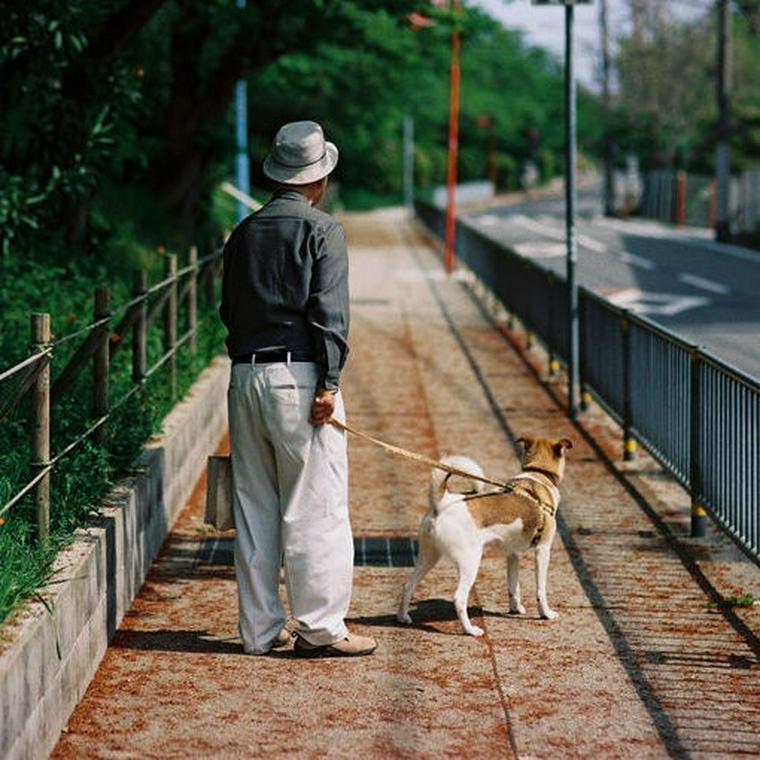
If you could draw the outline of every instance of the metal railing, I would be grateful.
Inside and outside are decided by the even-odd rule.
[[[158,370],[165,366],[172,396],[176,395],[178,350],[187,345],[193,354],[197,349],[199,288],[208,306],[216,304],[215,281],[222,272],[222,250],[216,244],[212,252],[200,259],[196,247],[189,248],[187,265],[178,271],[176,255],[168,254],[165,259],[164,278],[151,287],[147,287],[147,272],[135,271],[132,300],[112,311],[110,288],[99,288],[95,291],[93,321],[80,329],[58,339],[52,340],[50,314],[36,313],[31,315],[31,356],[0,373],[0,420],[16,407],[25,397],[29,396],[30,480],[0,507],[0,517],[32,492],[35,502],[37,539],[44,542],[49,537],[51,496],[49,475],[60,461],[92,437],[99,445],[105,445],[107,425],[114,412],[135,395]],[[51,411],[65,396],[88,365],[92,372],[92,419],[87,428],[51,457]],[[127,344],[131,345],[131,384],[118,400],[109,399],[109,377],[111,363],[119,350]],[[148,367],[148,330],[160,317],[162,324],[162,354]],[[54,353],[64,345],[77,340],[81,341],[66,364],[52,379]],[[180,323],[186,330],[178,337]]]
[[[716,189],[714,177],[697,175],[671,169],[650,170],[642,174],[643,189],[638,212],[641,216],[669,223],[694,226],[714,227],[716,211]],[[736,233],[756,233],[760,227],[760,167],[754,167],[732,177],[729,186],[729,208],[732,231]]]
[[[623,428],[625,458],[632,458],[637,440],[691,493],[693,533],[698,534],[702,530],[705,509],[760,563],[760,382],[648,319],[618,307],[585,288],[580,288],[580,378],[584,396],[590,393]],[[483,234],[463,220],[457,220],[456,255],[500,301],[509,314],[518,318],[529,333],[539,336],[550,354],[550,360],[567,357],[566,297],[563,279]],[[416,216],[439,238],[443,229],[443,212],[427,202],[415,201]]]

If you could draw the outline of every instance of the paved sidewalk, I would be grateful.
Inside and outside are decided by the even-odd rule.
[[[623,480],[601,457],[597,447],[565,418],[551,395],[458,278],[444,278],[438,258],[399,211],[347,217],[352,273],[352,352],[343,387],[351,425],[432,457],[450,451],[472,455],[496,478],[518,470],[513,438],[525,433],[570,437],[574,442],[562,491],[561,522],[549,572],[549,600],[561,617],[549,623],[536,617],[532,556],[522,558],[522,577],[527,616],[506,616],[506,565],[496,552],[488,551],[471,598],[473,622],[487,631],[481,640],[462,635],[451,602],[455,580],[453,569],[441,563],[418,588],[413,628],[394,623],[402,583],[411,569],[404,565],[426,503],[427,469],[351,440],[351,519],[359,547],[349,625],[380,640],[375,656],[353,660],[298,661],[287,652],[268,657],[245,657],[236,636],[236,604],[230,536],[207,531],[201,521],[204,484],[201,480],[52,756],[56,758],[313,758],[564,757],[601,758],[721,757],[760,754],[760,609],[722,610],[707,606],[716,592],[760,591],[760,571],[718,537],[689,556],[690,542],[680,536],[682,510],[648,513]],[[666,506],[677,500],[643,458],[628,480]],[[614,452],[604,420],[593,414],[587,419],[605,450]]]

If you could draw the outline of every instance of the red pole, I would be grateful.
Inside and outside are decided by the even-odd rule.
[[[686,173],[682,170],[678,170],[676,174],[675,201],[674,205],[675,207],[674,220],[677,225],[684,225],[686,220]]]
[[[449,125],[448,136],[447,206],[446,215],[445,240],[445,268],[448,273],[453,272],[455,252],[456,189],[458,146],[459,97],[460,87],[460,35],[456,24],[452,32],[450,78]],[[460,0],[451,0],[452,11],[458,12],[460,8]]]

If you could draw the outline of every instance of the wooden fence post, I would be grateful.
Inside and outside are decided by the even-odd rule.
[[[132,382],[139,383],[143,381],[147,368],[147,318],[148,308],[147,297],[142,302],[136,305],[137,315],[132,334]],[[138,270],[134,272],[133,287],[133,296],[136,298],[144,296],[147,290],[147,274],[145,270]]]
[[[165,278],[173,278],[171,283],[167,285],[169,294],[164,311],[164,349],[167,353],[175,349],[177,342],[178,291],[177,270],[177,258],[175,254],[167,254],[165,261]],[[171,395],[173,398],[176,394],[177,385],[176,354],[172,353],[167,362]]]
[[[188,328],[191,332],[191,336],[189,341],[191,353],[197,353],[197,326],[198,322],[197,311],[197,291],[198,269],[198,250],[196,246],[191,246],[189,250],[188,263],[193,268],[189,275],[189,279],[186,304],[186,309]]]
[[[47,360],[44,365],[37,373],[32,392],[31,419],[31,466],[35,475],[48,466],[50,455],[50,364]],[[50,514],[50,478],[49,473],[42,477],[35,487],[36,521],[37,540],[41,543],[47,543],[49,536]],[[33,313],[31,317],[31,348],[36,353],[45,349],[50,341],[50,315],[46,313]]]
[[[98,419],[108,414],[109,404],[109,347],[111,331],[110,332],[110,321],[96,328],[101,334],[100,341],[93,354],[93,415]],[[94,318],[96,322],[106,318],[110,317],[110,289],[101,286],[95,292]],[[107,438],[107,422],[103,424],[95,430],[93,437],[96,445],[105,446]]]
[[[207,307],[213,308],[215,299],[214,286],[215,272],[216,268],[214,259],[209,259],[204,268],[204,280],[205,290],[204,294]],[[216,248],[215,242],[212,238],[208,245],[208,253],[211,254],[215,252]]]

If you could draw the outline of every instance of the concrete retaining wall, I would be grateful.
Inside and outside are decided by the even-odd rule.
[[[0,629],[0,759],[11,760],[46,758],[94,674],[112,636],[139,589],[176,516],[185,503],[204,467],[207,455],[213,451],[226,428],[226,389],[229,373],[229,360],[219,358],[201,375],[184,400],[175,407],[164,422],[163,433],[150,441],[135,465],[134,474],[120,482],[107,497],[97,525],[79,532],[74,542],[56,561],[56,582],[43,592],[51,613],[39,602],[34,602]]]

